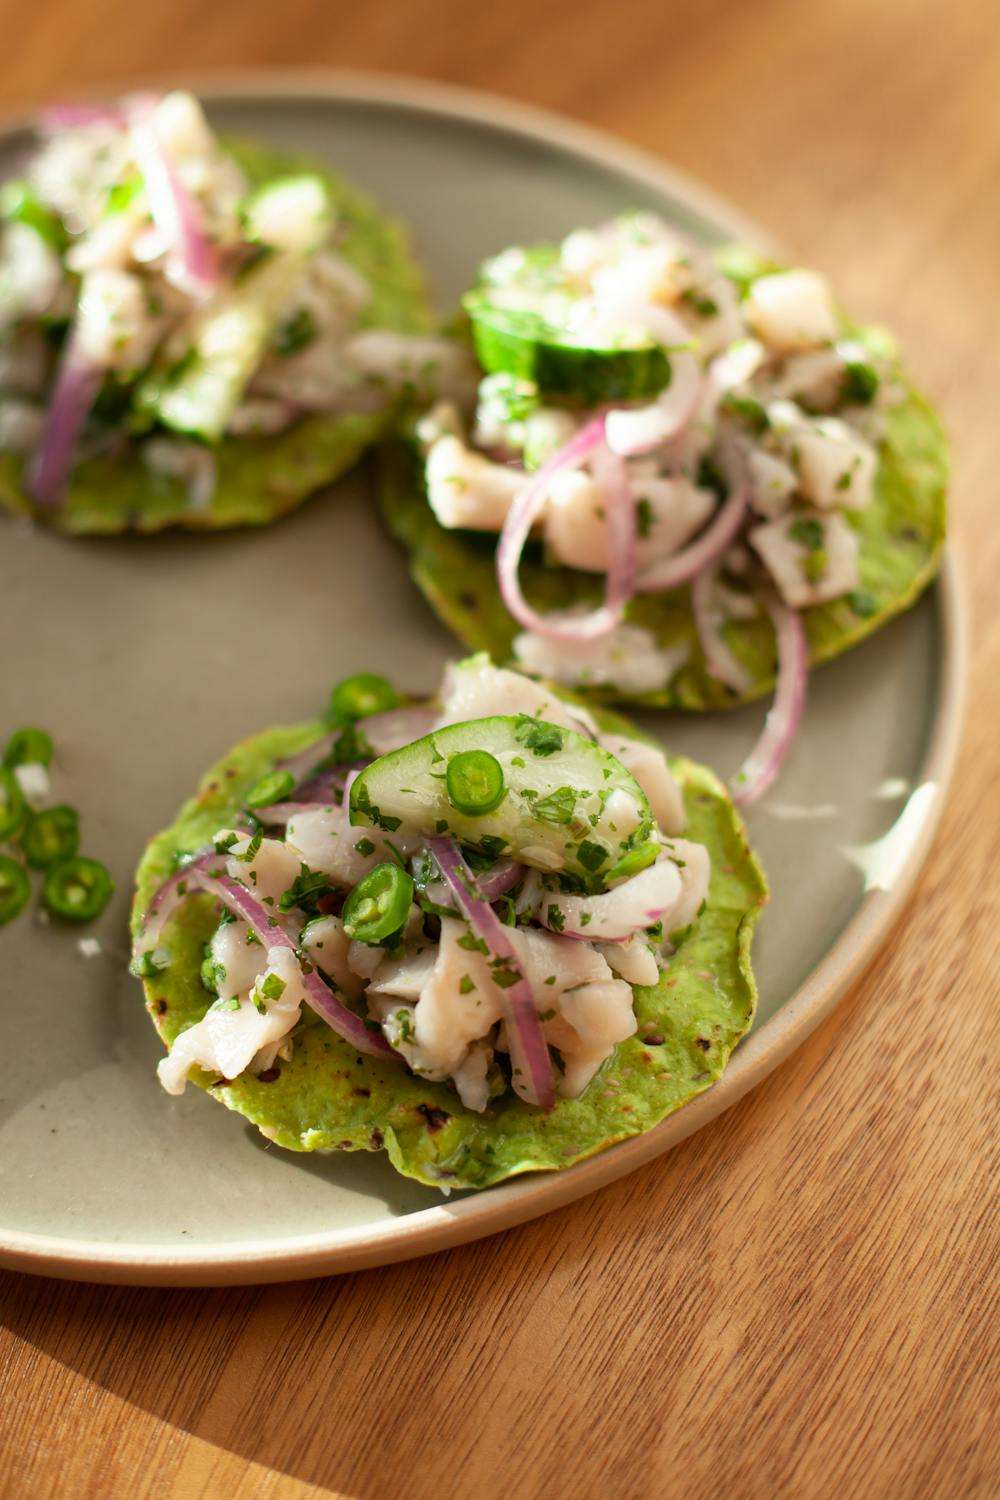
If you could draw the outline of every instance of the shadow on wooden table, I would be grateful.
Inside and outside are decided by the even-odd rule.
[[[580,1462],[598,1426],[619,1415],[639,1434],[655,1422],[663,1393],[640,1378],[647,1361],[683,1363],[698,1343],[705,1292],[725,1279],[726,1250],[712,1230],[737,1178],[746,1182],[750,1163],[760,1163],[782,1085],[773,1083],[658,1161],[581,1203],[478,1244],[380,1270],[282,1286],[221,1290],[164,1290],[75,1285],[9,1274],[0,1277],[0,1312],[8,1328],[27,1345],[18,1362],[22,1372],[36,1349],[62,1366],[46,1415],[48,1445],[73,1444],[88,1473],[105,1476],[93,1493],[110,1494],[128,1433],[129,1473],[142,1479],[145,1464],[182,1464],[178,1432],[300,1480],[368,1496],[380,1494],[390,1474],[409,1498],[466,1495],[462,1474],[494,1472],[498,1492],[533,1493],[528,1468],[558,1487],[553,1438],[559,1412],[568,1424],[558,1445],[565,1464],[567,1436]],[[521,1487],[504,1486],[499,1475],[516,1440]],[[77,1428],[71,1412],[86,1403],[87,1431]],[[585,1387],[576,1383],[581,1362],[591,1372]],[[714,1339],[713,1361],[727,1340]]]

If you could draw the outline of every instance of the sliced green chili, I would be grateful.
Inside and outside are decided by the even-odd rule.
[[[53,742],[51,736],[44,730],[31,727],[25,727],[15,731],[8,741],[4,751],[3,764],[8,767],[14,767],[29,763],[39,763],[47,767],[51,762],[53,751]]]
[[[0,839],[9,839],[19,830],[26,818],[28,810],[26,801],[13,771],[6,767],[0,767]]]
[[[399,706],[402,700],[390,682],[385,678],[376,674],[362,673],[347,678],[336,685],[331,693],[331,712],[337,718],[351,720],[361,719]]]
[[[449,760],[446,772],[446,789],[449,802],[461,813],[469,815],[482,815],[493,811],[503,799],[506,789],[502,767],[493,755],[484,750],[469,750],[453,755]]]
[[[76,921],[88,921],[99,915],[108,903],[114,888],[112,877],[104,865],[95,860],[80,856],[57,862],[46,869],[42,891],[43,903],[49,912],[56,917]]]
[[[354,887],[345,901],[342,913],[343,930],[350,939],[376,945],[400,930],[406,920],[413,897],[414,884],[410,875],[392,861],[379,864]]]
[[[264,807],[284,801],[295,788],[295,777],[287,770],[277,770],[266,775],[250,790],[245,799],[245,805],[250,808]]]
[[[21,912],[30,895],[30,881],[24,868],[14,859],[6,855],[0,854],[0,925],[4,925],[11,921]]]
[[[69,805],[61,805],[30,815],[20,841],[28,864],[41,870],[58,861],[72,858],[77,853],[79,845],[79,822],[77,812]]]

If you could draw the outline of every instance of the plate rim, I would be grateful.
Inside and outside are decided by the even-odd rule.
[[[58,1278],[127,1285],[172,1286],[259,1284],[367,1269],[454,1247],[513,1227],[582,1198],[652,1160],[730,1108],[798,1047],[869,967],[883,935],[895,925],[929,853],[941,816],[961,745],[968,672],[968,623],[963,571],[950,541],[931,589],[940,615],[940,655],[935,716],[924,760],[910,797],[929,788],[910,846],[889,890],[871,888],[824,957],[779,1011],[739,1045],[721,1079],[654,1129],[622,1142],[562,1172],[529,1174],[488,1190],[371,1225],[290,1237],[183,1246],[166,1242],[131,1245],[0,1229],[0,1267]],[[547,109],[456,85],[379,72],[311,68],[190,73],[181,82],[211,102],[254,96],[271,100],[370,103],[486,125],[586,157],[689,204],[764,247],[775,246],[774,238],[727,200],[682,171],[602,131]],[[30,127],[31,118],[21,111],[0,116],[0,136]],[[121,91],[110,87],[89,95],[106,98]]]

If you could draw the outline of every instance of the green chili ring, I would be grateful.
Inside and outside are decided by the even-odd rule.
[[[347,678],[336,685],[331,693],[331,713],[336,719],[354,721],[398,707],[402,700],[392,684],[385,678],[376,674],[360,673]]]
[[[472,816],[488,814],[497,808],[506,794],[504,774],[499,761],[486,750],[470,750],[457,753],[450,758],[446,770],[446,789],[449,802],[459,812]]]
[[[250,809],[264,807],[284,801],[295,788],[295,779],[289,771],[279,770],[266,775],[246,795],[245,804]]]
[[[77,812],[69,805],[60,805],[31,815],[22,834],[21,843],[28,864],[35,869],[43,869],[59,861],[70,859],[77,854],[79,845],[79,822]]]
[[[343,930],[350,939],[370,944],[378,944],[398,932],[405,922],[413,899],[414,883],[409,873],[393,862],[382,862],[371,871],[352,889],[345,902],[342,913]]]
[[[43,903],[52,916],[71,921],[88,921],[98,916],[105,908],[114,890],[112,877],[104,865],[95,860],[80,856],[56,862],[47,869],[44,878],[42,892]]]
[[[21,912],[29,898],[31,888],[28,876],[23,866],[17,861],[9,856],[0,854],[0,926],[7,924]]]

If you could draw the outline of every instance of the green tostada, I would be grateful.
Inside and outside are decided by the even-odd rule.
[[[172,525],[205,529],[269,523],[352,466],[383,430],[398,393],[447,389],[461,352],[432,336],[424,288],[403,230],[343,178],[311,159],[267,146],[216,137],[191,94],[131,97],[116,107],[57,106],[41,117],[39,142],[21,177],[0,186],[0,505],[75,533],[153,532]]]
[[[708,251],[686,241],[654,214],[637,214],[567,236],[560,244],[508,249],[485,264],[463,305],[482,373],[475,408],[444,400],[424,410],[385,453],[381,499],[388,526],[409,551],[415,579],[440,616],[468,646],[585,693],[590,699],[704,710],[745,702],[771,689],[783,661],[784,693],[777,738],[788,739],[789,708],[802,701],[806,667],[836,656],[913,602],[935,574],[945,531],[947,445],[934,411],[908,383],[888,336],[844,320],[822,275],[781,265],[738,246]]]
[[[139,867],[133,913],[134,971],[143,981],[148,1012],[169,1050],[158,1071],[171,1094],[193,1081],[283,1147],[299,1151],[386,1150],[398,1172],[442,1189],[484,1187],[523,1172],[563,1168],[655,1125],[717,1079],[752,1020],[756,996],[749,945],[767,888],[735,809],[717,778],[695,762],[666,755],[628,723],[477,656],[449,667],[436,701],[404,703],[383,679],[362,675],[338,685],[326,720],[265,732],[241,744],[211,770],[172,826],[153,839]]]

